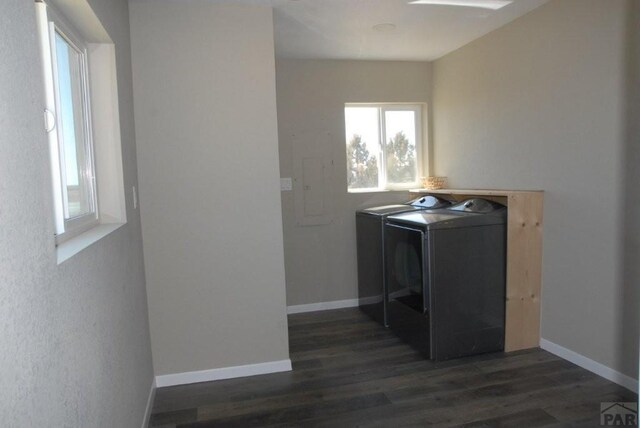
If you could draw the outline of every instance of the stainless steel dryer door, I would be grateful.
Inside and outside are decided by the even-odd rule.
[[[397,335],[430,358],[428,266],[425,249],[425,233],[419,229],[387,222],[385,226],[385,270],[387,290],[386,294],[389,326]]]

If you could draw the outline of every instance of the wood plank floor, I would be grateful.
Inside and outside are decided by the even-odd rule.
[[[151,427],[199,427],[306,426],[346,427],[355,426],[459,426],[472,427],[599,426],[599,402],[636,401],[637,396],[625,389],[540,349],[484,355],[439,363],[426,360],[382,327],[371,321],[356,309],[343,309],[289,316],[290,349],[293,368],[291,372],[163,388],[157,390],[151,421]]]

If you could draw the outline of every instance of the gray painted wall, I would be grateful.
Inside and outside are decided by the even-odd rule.
[[[282,192],[282,200],[287,286],[287,305],[295,305],[357,298],[357,279],[355,225],[355,212],[358,208],[407,201],[407,192],[347,193],[344,103],[352,102],[430,102],[431,65],[425,62],[306,60],[278,60],[276,64],[280,166],[281,177],[293,177],[295,164],[300,162],[305,152],[294,144],[303,144],[305,136],[331,133],[330,146],[324,151],[334,162],[329,184],[331,194],[332,220],[329,224],[310,226],[297,225],[295,209],[294,192]]]
[[[136,126],[140,172],[140,192],[154,367],[157,375],[194,371],[288,359],[288,339],[285,300],[285,284],[280,201],[272,12],[269,7],[221,4],[207,0],[154,0],[130,2],[135,90]]]
[[[0,70],[0,130],[0,304],[2,345],[0,349],[0,418],[2,425],[11,427],[64,426],[140,427],[153,377],[149,335],[139,214],[127,199],[127,224],[59,266],[56,262],[47,140],[43,127],[44,96],[33,1],[5,0],[0,15],[0,56],[2,63]],[[128,190],[137,182],[127,1],[123,0],[104,1],[90,0],[91,4],[115,43],[118,72],[118,86],[125,186]]]
[[[545,189],[542,312],[542,337],[633,377],[637,375],[637,313],[637,300],[629,300],[623,273],[624,237],[630,232],[623,229],[624,194],[623,189],[625,142],[625,73],[626,1],[556,0],[434,62],[434,131],[435,173],[449,176],[451,185],[456,187]]]
[[[624,223],[624,257],[622,261],[624,287],[623,302],[640,302],[640,246],[640,192],[636,191],[640,180],[640,2],[632,0],[627,22],[628,38],[627,63],[626,75],[627,79],[626,102],[626,146],[624,156],[625,161],[624,196],[625,200]],[[619,332],[623,348],[623,355],[631,355],[638,350],[638,337],[640,329],[628,328]],[[624,326],[640,326],[640,309],[637,304],[625,304],[619,316],[619,322]]]

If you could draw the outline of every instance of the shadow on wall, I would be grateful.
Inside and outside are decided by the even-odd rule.
[[[626,112],[624,166],[623,218],[621,224],[622,249],[623,255],[621,259],[623,280],[622,303],[623,310],[619,317],[618,341],[621,345],[620,364],[624,373],[634,374],[638,378],[638,358],[631,360],[623,356],[638,355],[640,328],[640,286],[638,278],[640,278],[640,193],[637,186],[640,180],[640,104],[640,2],[629,2],[629,19],[627,23],[628,33],[625,96]]]

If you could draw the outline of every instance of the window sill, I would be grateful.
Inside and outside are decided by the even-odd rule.
[[[408,188],[404,189],[349,189],[348,192],[350,194],[377,193],[400,192],[409,192],[411,188]]]
[[[61,264],[89,246],[110,234],[125,224],[126,223],[108,223],[106,224],[101,224],[85,232],[62,243],[57,246],[57,265]]]

